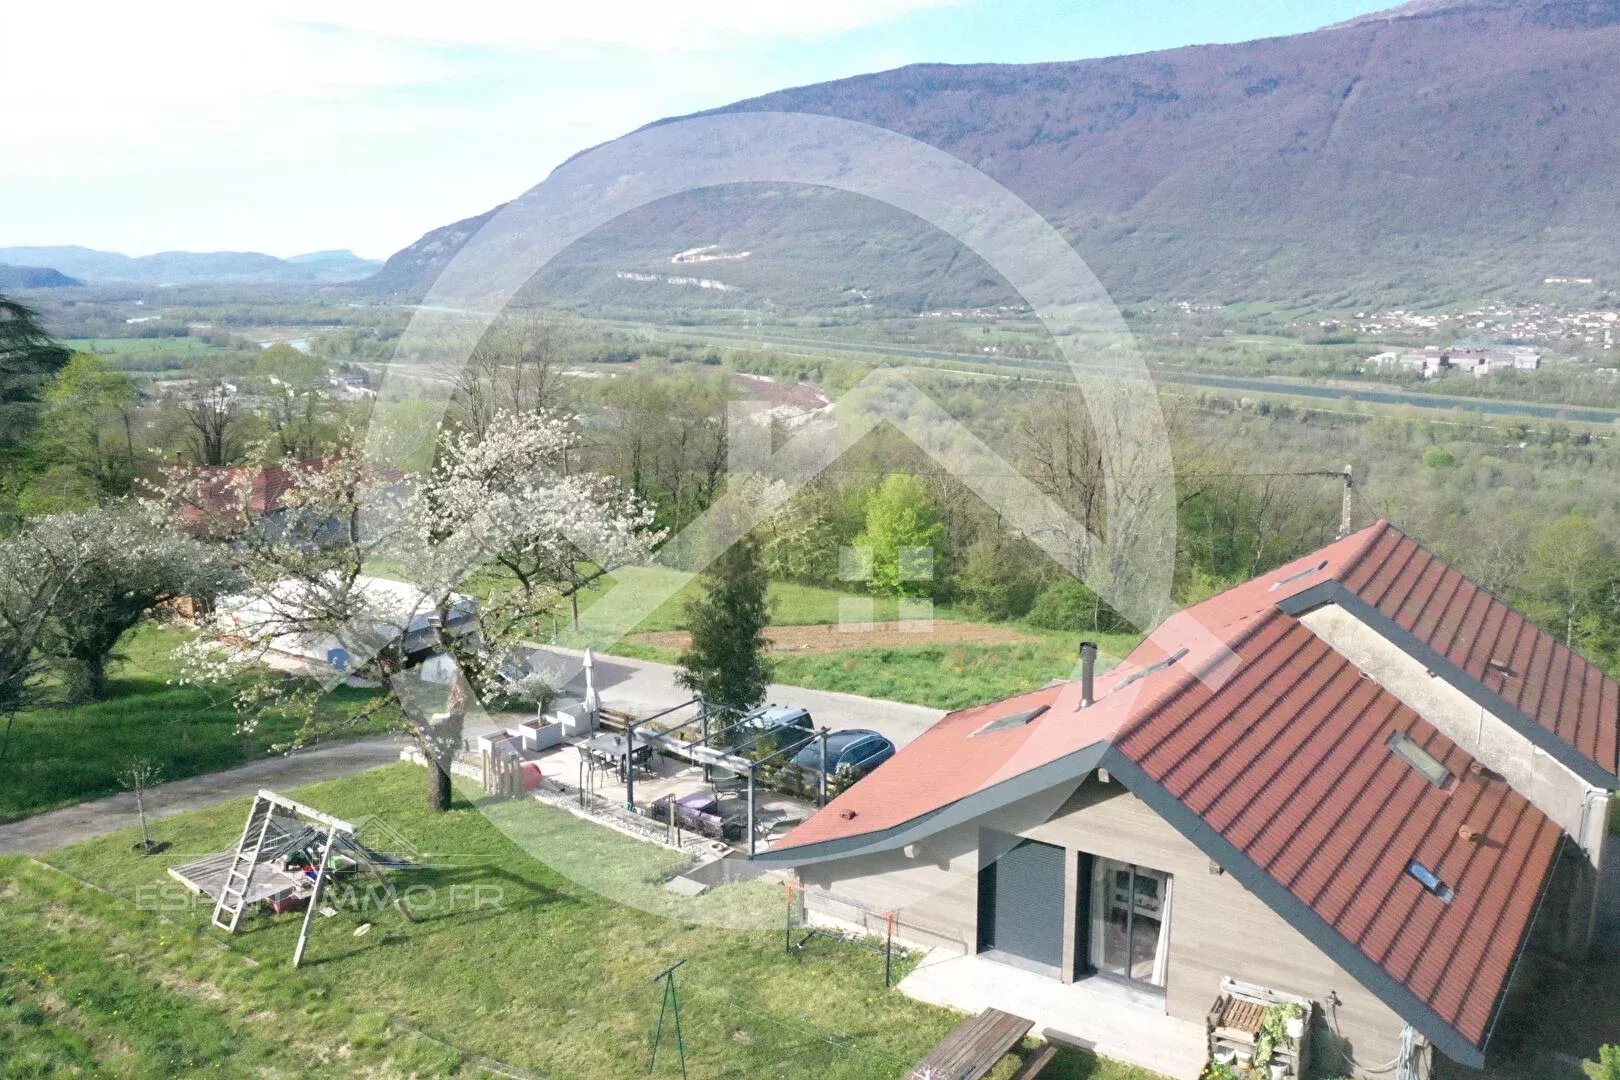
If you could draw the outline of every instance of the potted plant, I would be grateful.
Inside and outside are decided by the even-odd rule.
[[[1278,1047],[1297,1043],[1305,1033],[1305,1006],[1290,1001],[1268,1007],[1254,1039],[1254,1068],[1269,1070],[1272,1080],[1286,1080],[1288,1073],[1288,1063],[1271,1061]]]

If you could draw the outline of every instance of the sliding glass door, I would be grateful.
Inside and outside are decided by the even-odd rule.
[[[1164,987],[1168,937],[1166,930],[1169,911],[1171,879],[1168,874],[1112,860],[1097,858],[1092,859],[1090,956],[1091,964],[1098,973],[1156,987]]]

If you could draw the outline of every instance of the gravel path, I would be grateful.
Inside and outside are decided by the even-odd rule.
[[[316,747],[287,756],[270,757],[233,768],[162,784],[147,796],[149,817],[155,819],[211,806],[266,788],[283,789],[374,768],[397,760],[406,739],[396,736],[355,740]],[[853,695],[771,684],[768,702],[807,708],[818,726],[875,729],[899,745],[909,742],[945,714],[940,710]],[[136,824],[133,795],[119,794],[51,811],[0,826],[0,854],[37,854]],[[612,656],[597,656],[592,672],[604,706],[647,716],[691,697],[675,683],[675,666]],[[582,652],[538,645],[534,650],[569,677],[563,691],[576,696],[583,695]],[[465,735],[470,740],[481,732],[470,723]]]

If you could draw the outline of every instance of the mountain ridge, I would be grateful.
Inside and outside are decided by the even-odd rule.
[[[833,115],[895,130],[951,153],[1003,183],[1057,225],[1118,299],[1306,300],[1323,307],[1389,301],[1417,303],[1536,287],[1547,277],[1592,277],[1610,289],[1620,278],[1620,251],[1606,239],[1620,228],[1620,142],[1602,136],[1620,90],[1620,0],[1421,0],[1310,33],[1101,59],[1030,64],[915,65],[761,95],[699,115],[771,109]],[[801,220],[791,229],[770,218],[784,204],[779,195],[738,189],[678,197],[598,231],[545,277],[546,290],[620,305],[638,295],[657,301],[673,252],[713,243],[755,254],[723,269],[728,290],[680,302],[835,306],[875,295],[900,308],[967,302],[997,293],[983,264],[957,259],[947,242],[893,216],[794,191]],[[488,213],[434,231],[388,260],[396,272],[364,284],[381,292],[419,292]],[[793,273],[783,260],[814,268]],[[898,279],[934,273],[927,283]]]
[[[380,261],[363,259],[348,250],[328,250],[284,259],[257,252],[205,252],[165,251],[136,257],[77,245],[0,247],[0,263],[51,267],[81,283],[206,285],[221,284],[335,284],[357,281],[374,273],[384,265]]]

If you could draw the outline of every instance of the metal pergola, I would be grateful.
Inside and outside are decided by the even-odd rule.
[[[715,765],[747,778],[747,849],[750,857],[757,853],[756,806],[759,767],[801,747],[786,747],[760,758],[744,757],[731,751],[755,745],[765,736],[765,732],[737,746],[719,749],[711,741],[747,723],[745,716],[719,728],[711,728],[711,712],[706,701],[699,696],[649,716],[626,722],[623,761],[626,783],[625,809],[636,811],[633,756],[639,738],[640,745],[654,747],[704,766],[706,779]],[[820,765],[817,787],[817,806],[825,806],[827,793],[827,727],[822,727],[813,734],[820,747]],[[694,705],[698,706],[698,715],[667,728],[639,733],[637,729]],[[695,724],[701,725],[699,738],[690,740],[676,737],[673,733]]]

